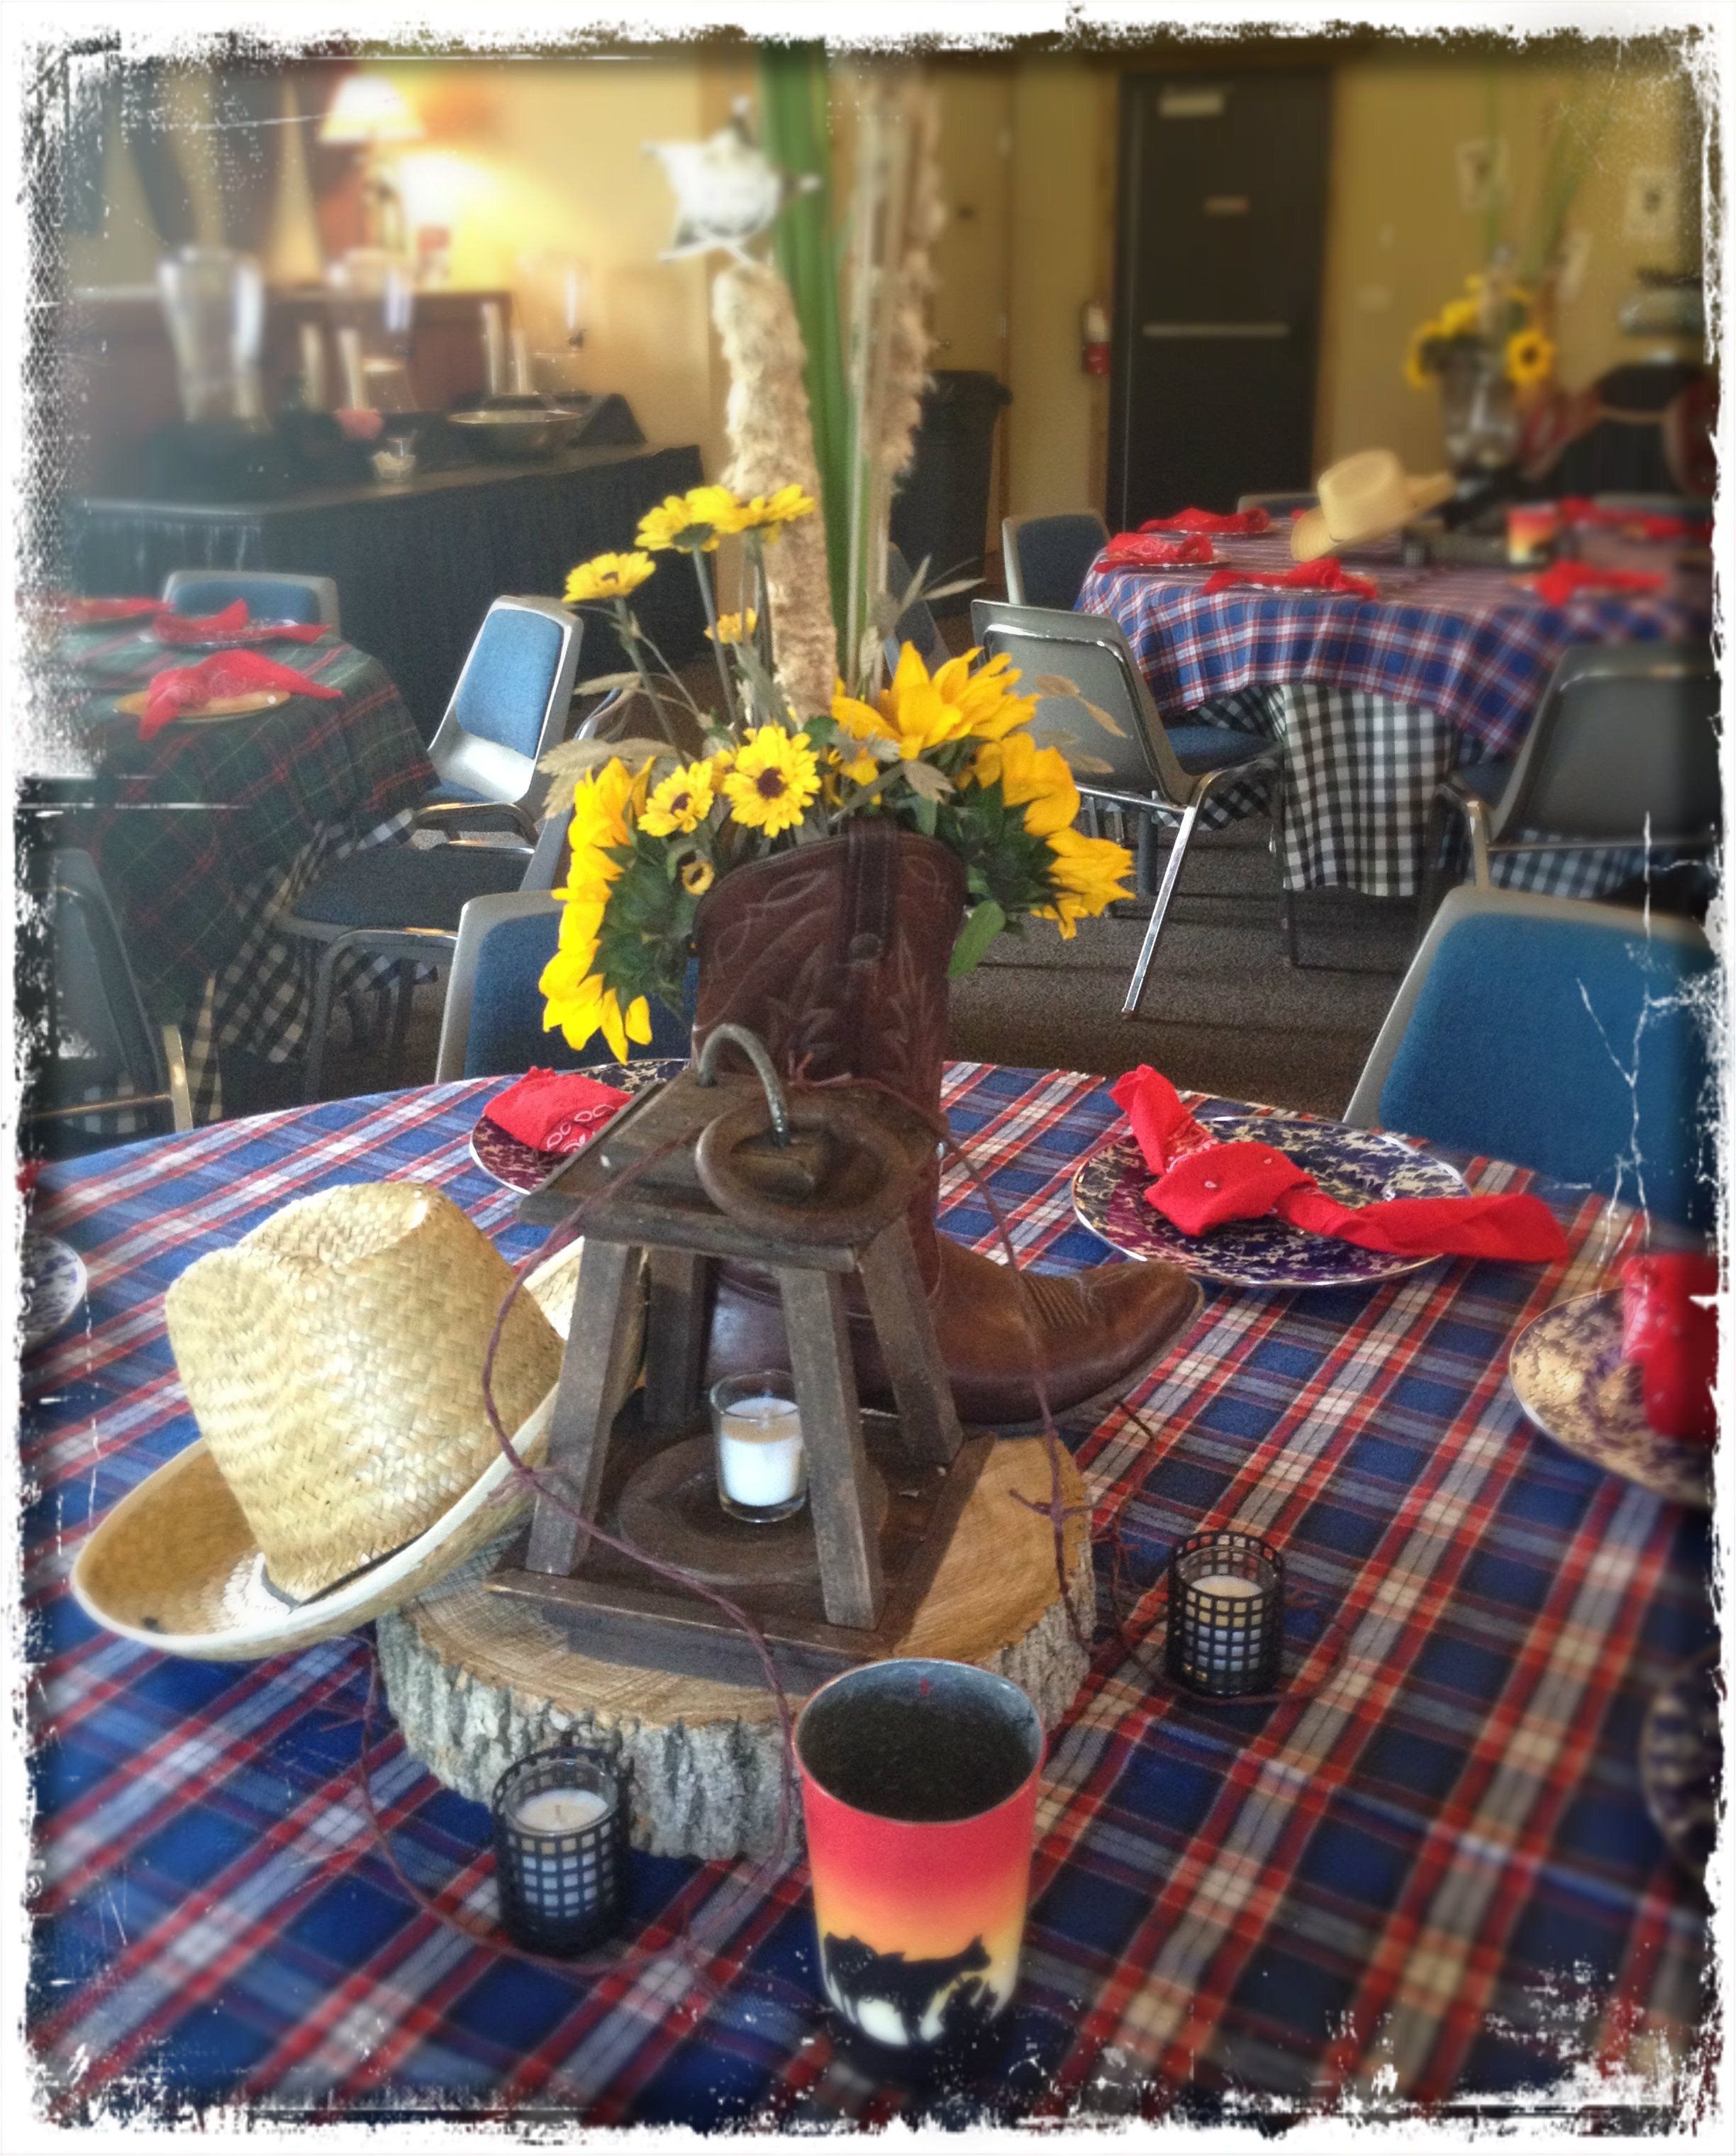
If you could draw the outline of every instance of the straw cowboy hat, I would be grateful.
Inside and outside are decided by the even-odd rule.
[[[490,1430],[480,1390],[484,1355],[512,1277],[506,1260],[463,1212],[434,1187],[402,1182],[339,1187],[290,1204],[228,1249],[198,1259],[169,1289],[164,1304],[170,1344],[201,1438],[105,1514],[78,1555],[70,1584],[85,1610],[108,1628],[162,1650],[209,1659],[244,1659],[282,1652],[349,1630],[416,1595],[511,1527],[529,1502]],[[519,1457],[533,1465],[544,1451],[580,1252],[575,1247],[534,1274],[506,1315],[494,1363],[494,1402]],[[636,1341],[618,1377],[623,1395],[636,1373]]]
[[[1400,529],[1410,521],[1447,500],[1456,491],[1454,477],[1445,471],[1421,479],[1409,477],[1395,453],[1373,449],[1348,457],[1321,473],[1317,483],[1318,506],[1292,521],[1290,547],[1296,560],[1307,562],[1339,549],[1365,545]]]

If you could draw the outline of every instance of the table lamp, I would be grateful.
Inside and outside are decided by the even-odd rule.
[[[390,152],[394,147],[422,139],[426,131],[397,87],[383,77],[363,73],[346,77],[317,131],[320,142],[333,146],[357,146],[363,150],[364,219],[370,244],[402,254],[407,240],[402,199],[391,171]]]

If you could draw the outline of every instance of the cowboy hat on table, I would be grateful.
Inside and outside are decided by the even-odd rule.
[[[466,1214],[431,1185],[400,1182],[342,1186],[293,1202],[229,1248],[198,1259],[168,1290],[164,1307],[171,1346],[201,1437],[102,1516],[78,1554],[70,1585],[85,1610],[108,1629],[162,1651],[212,1660],[249,1659],[285,1652],[350,1630],[414,1597],[508,1531],[527,1508],[527,1495],[501,1453],[482,1404],[481,1368],[511,1269]],[[533,1466],[543,1453],[577,1277],[578,1245],[533,1273],[506,1316],[494,1363],[494,1402],[519,1458]],[[637,1343],[618,1378],[623,1396],[636,1375]]]
[[[1450,498],[1456,488],[1452,475],[1444,472],[1418,479],[1408,475],[1395,453],[1372,449],[1342,460],[1321,473],[1317,484],[1318,506],[1293,520],[1290,549],[1297,561],[1311,561],[1338,550],[1367,545],[1393,532]]]

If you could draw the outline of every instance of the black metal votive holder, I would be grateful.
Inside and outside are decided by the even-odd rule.
[[[1168,1560],[1165,1661],[1168,1676],[1179,1688],[1201,1697],[1224,1700],[1271,1691],[1280,1681],[1284,1636],[1284,1578],[1281,1558],[1260,1537],[1224,1528],[1196,1533],[1175,1546]]]
[[[506,1769],[495,1786],[491,1803],[501,1917],[513,1941],[531,1951],[555,1955],[578,1954],[609,1935],[619,1926],[628,1834],[620,1784],[603,1758],[568,1747],[532,1754]],[[571,1793],[571,1805],[560,1803],[562,1793]],[[594,1801],[603,1808],[591,1817]]]

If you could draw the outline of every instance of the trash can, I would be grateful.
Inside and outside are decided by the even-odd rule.
[[[924,398],[912,463],[891,507],[891,536],[913,571],[927,557],[930,565],[926,582],[941,583],[983,574],[995,424],[1001,408],[1011,401],[1011,393],[994,374],[983,370],[937,371]],[[958,611],[968,607],[971,593],[940,602],[937,612]]]

